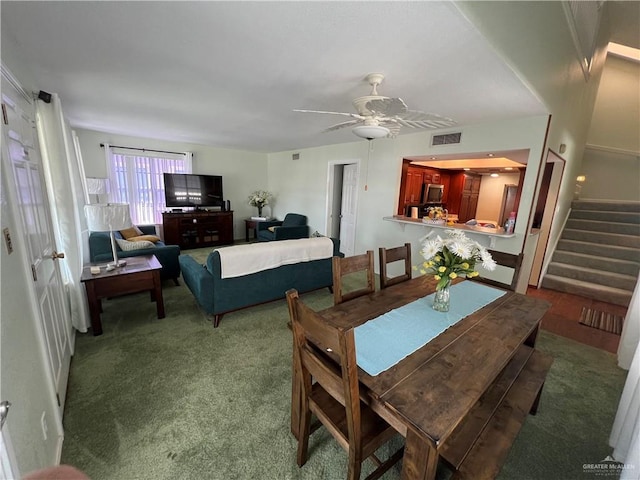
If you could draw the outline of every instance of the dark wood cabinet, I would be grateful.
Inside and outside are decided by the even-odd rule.
[[[400,189],[400,196],[398,204],[398,215],[405,215],[409,205],[415,206],[421,203],[421,197],[423,189],[423,185],[432,183],[439,184],[445,184],[442,202],[444,202],[448,192],[449,175],[441,173],[441,171],[436,169],[420,166],[410,165],[409,161],[405,160],[403,164],[402,179]]]
[[[416,203],[420,203],[420,200],[423,183],[423,170],[419,168],[409,167],[406,176],[405,204]]]
[[[229,244],[233,244],[233,212],[217,212],[196,211],[181,213],[163,213],[163,220],[164,240],[166,244],[179,245],[181,249],[195,248]]]
[[[460,206],[458,214],[458,221],[462,223],[474,218],[476,214],[480,189],[481,177],[477,175],[464,174],[464,180],[460,202]]]

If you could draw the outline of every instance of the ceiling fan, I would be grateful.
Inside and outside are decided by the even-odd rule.
[[[455,120],[435,114],[422,112],[409,109],[402,99],[383,96],[378,94],[377,88],[384,79],[384,75],[379,73],[372,73],[366,76],[366,81],[373,87],[369,95],[356,98],[352,103],[358,113],[353,113],[295,109],[296,112],[309,113],[317,113],[346,116],[353,118],[329,127],[323,131],[328,132],[348,127],[355,127],[351,130],[355,135],[368,140],[385,137],[396,137],[401,127],[425,129],[426,128],[439,128],[448,127],[456,124]]]

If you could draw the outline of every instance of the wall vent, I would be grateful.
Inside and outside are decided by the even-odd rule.
[[[434,146],[438,145],[455,144],[459,144],[461,140],[461,132],[455,132],[457,133],[452,133],[436,135],[433,135],[431,145]]]
[[[299,160],[300,156],[300,154],[298,153],[293,153],[292,156],[292,160]]]

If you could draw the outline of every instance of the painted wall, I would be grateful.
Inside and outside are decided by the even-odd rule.
[[[596,101],[580,174],[586,176],[586,180],[582,185],[581,198],[640,201],[640,64],[613,56],[608,55],[605,65]]]
[[[636,153],[640,152],[640,64],[611,55],[607,56],[588,134],[587,143],[592,146],[607,147]]]
[[[0,336],[2,343],[0,354],[0,399],[9,401],[13,403],[5,428],[9,433],[16,456],[18,470],[21,474],[59,462],[57,433],[62,429],[56,419],[57,404],[42,340],[39,320],[34,311],[35,302],[29,292],[33,285],[22,238],[18,233],[18,224],[7,195],[7,182],[12,176],[12,171],[5,166],[6,145],[3,141],[0,193],[0,229],[8,228],[12,235],[14,251],[9,255],[3,240],[0,250],[0,285],[1,295]],[[20,64],[18,51],[11,38],[6,37],[2,28],[2,62],[18,80],[24,89],[31,90],[35,84],[26,67]],[[48,441],[43,439],[40,419],[43,412],[48,420],[49,432]]]
[[[583,74],[561,2],[467,2],[455,2],[456,6],[481,33],[511,67],[539,97],[549,109],[551,116],[546,148],[559,152],[561,144],[567,147],[561,156],[566,162],[554,218],[549,235],[549,245],[544,264],[548,264],[570,209],[575,187],[575,179],[580,173],[584,148],[605,58],[605,49],[609,37],[606,1],[596,44],[596,49],[588,81]]]
[[[519,173],[513,174],[500,174],[500,176],[495,178],[488,175],[483,175],[481,182],[479,195],[478,208],[476,214],[476,219],[491,220],[496,222],[500,222],[500,212],[502,205],[505,185],[517,185],[519,182]]]
[[[633,201],[640,201],[640,154],[635,155],[604,150],[599,150],[587,147],[584,153],[582,168],[580,174],[585,175],[586,181],[582,184],[580,199],[599,199]]]
[[[358,215],[356,229],[356,254],[372,249],[377,252],[378,247],[400,245],[408,241],[412,243],[414,258],[419,261],[419,239],[432,230],[441,235],[443,230],[423,226],[403,225],[383,220],[383,217],[393,216],[397,206],[403,156],[450,154],[516,149],[529,149],[530,153],[519,213],[519,217],[527,218],[531,207],[541,157],[548,117],[538,116],[499,122],[470,125],[462,127],[462,144],[430,147],[432,131],[399,136],[395,139],[382,139],[298,150],[301,159],[294,161],[290,158],[293,152],[280,152],[269,155],[269,187],[279,197],[274,211],[279,217],[289,211],[307,214],[312,229],[326,234],[326,222],[325,215],[328,198],[327,184],[329,161],[360,161],[360,183],[358,191]],[[527,222],[518,222],[515,236],[510,239],[497,239],[496,249],[509,252],[520,252],[524,242]],[[489,246],[489,237],[469,234],[484,245]]]
[[[194,158],[192,167],[194,173],[223,175],[223,190],[225,198],[231,201],[231,207],[234,212],[234,238],[244,238],[245,230],[243,219],[257,215],[257,210],[247,204],[247,197],[255,190],[268,188],[266,155],[261,153],[224,149],[209,146],[185,143],[178,143],[103,133],[88,130],[76,129],[87,177],[107,178],[107,167],[104,150],[99,143],[108,143],[112,145],[180,152],[187,151],[193,152]]]

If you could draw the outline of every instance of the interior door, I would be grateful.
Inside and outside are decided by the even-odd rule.
[[[349,164],[344,166],[343,174],[340,225],[340,250],[347,256],[353,256],[355,251],[355,227],[357,211],[358,164]]]
[[[28,264],[24,267],[31,270],[34,290],[52,377],[56,390],[60,415],[62,419],[70,363],[72,330],[63,283],[58,262],[63,261],[64,254],[56,250],[41,160],[36,140],[34,104],[3,77],[2,88],[2,112],[3,116],[2,139],[6,147],[2,149],[2,160],[7,167],[5,171],[14,174],[12,179],[7,178],[9,203],[14,206],[14,213],[20,221],[21,235],[14,235],[14,241],[23,238]],[[2,338],[0,344],[2,355],[10,354],[14,348],[10,339]]]

